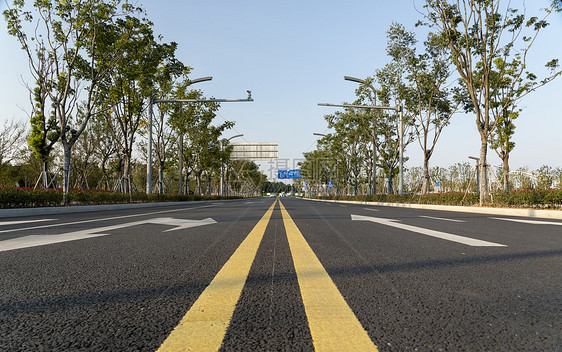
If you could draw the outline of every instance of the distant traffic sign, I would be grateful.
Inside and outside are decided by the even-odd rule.
[[[278,179],[300,179],[302,178],[300,169],[296,169],[292,170],[278,170]]]
[[[334,186],[334,185],[333,181],[329,181],[328,184],[328,188],[333,188]]]

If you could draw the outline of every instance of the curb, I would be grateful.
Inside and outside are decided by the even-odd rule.
[[[302,198],[307,200],[324,202],[343,203],[376,206],[384,206],[417,209],[434,210],[458,212],[483,214],[492,215],[498,215],[522,217],[527,217],[562,220],[562,211],[554,210],[526,209],[493,208],[489,207],[448,206],[444,205],[415,204],[397,203],[386,203],[374,202],[356,201],[334,200],[327,200],[304,198]]]
[[[129,209],[134,209],[156,207],[177,206],[181,205],[202,204],[214,202],[233,201],[238,201],[244,199],[227,199],[223,200],[212,200],[194,201],[172,202],[145,203],[125,204],[97,205],[76,206],[58,207],[17,208],[13,209],[0,209],[0,218],[4,218],[30,216],[69,214],[89,212],[107,211]]]

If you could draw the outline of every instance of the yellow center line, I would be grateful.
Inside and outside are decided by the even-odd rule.
[[[285,227],[307,317],[314,345],[316,351],[378,351],[376,347],[314,253],[281,202],[279,201]]]
[[[235,308],[238,301],[274,208],[277,201],[275,201],[258,223],[222,268],[179,323],[157,351],[216,351],[220,348]]]

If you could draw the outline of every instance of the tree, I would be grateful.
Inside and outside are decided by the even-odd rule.
[[[318,149],[311,152],[303,153],[305,160],[300,163],[301,175],[307,183],[307,187],[312,191],[316,193],[321,192],[323,185],[326,185],[331,179],[331,166],[333,165],[330,154],[327,150]]]
[[[64,192],[68,194],[70,187],[70,165],[72,148],[86,127],[90,119],[98,109],[100,86],[114,60],[121,56],[121,52],[115,49],[102,55],[99,48],[103,46],[105,28],[114,21],[117,16],[138,11],[126,1],[118,0],[86,0],[69,2],[61,0],[53,1],[34,1],[33,12],[26,7],[24,0],[14,0],[11,7],[4,11],[8,27],[8,33],[17,39],[28,56],[31,72],[36,82],[41,82],[53,107],[60,129],[60,140],[63,146],[64,158]],[[34,36],[29,37],[26,33],[26,22],[31,23],[29,27]],[[79,114],[81,121],[74,130],[71,125],[77,122]]]
[[[146,122],[144,114],[147,99],[154,93],[159,70],[173,70],[177,67],[181,70],[182,65],[175,58],[176,43],[166,44],[158,43],[155,39],[150,21],[129,16],[115,20],[115,24],[106,28],[106,38],[100,51],[108,54],[117,48],[122,54],[111,66],[102,86],[105,107],[110,113],[106,115],[110,120],[106,125],[118,128],[112,132],[121,137],[117,141],[123,159],[123,171],[122,180],[125,192],[132,192],[131,180],[132,174],[131,169],[133,148],[137,132]]]
[[[22,157],[24,153],[23,150],[25,138],[25,128],[23,124],[19,122],[5,120],[4,125],[0,127],[0,169],[2,169],[13,161]]]
[[[160,103],[157,110],[158,116],[153,127],[156,135],[155,152],[158,163],[158,189],[159,193],[164,193],[163,180],[164,174],[170,151],[176,143],[180,139],[171,122],[165,117],[170,115],[175,109],[180,108],[182,103]],[[175,80],[182,75],[186,75],[192,70],[178,61],[173,65],[169,65],[159,68],[155,81],[156,85],[155,88],[160,99],[174,99]],[[180,185],[180,194],[183,187]]]
[[[399,172],[398,166],[399,160],[400,142],[399,131],[401,122],[403,125],[403,146],[405,150],[407,145],[413,141],[413,137],[412,132],[407,132],[413,121],[412,112],[405,110],[401,121],[398,113],[390,113],[387,111],[381,113],[377,121],[377,135],[381,137],[377,143],[378,154],[381,156],[380,161],[382,167],[387,177],[388,183],[388,188],[387,193],[392,193],[393,181],[394,176]],[[404,66],[399,63],[391,61],[382,68],[376,71],[374,79],[381,86],[377,91],[380,103],[385,106],[405,106],[409,96],[409,92],[404,83]],[[405,156],[404,161],[409,160]]]
[[[510,174],[509,160],[510,152],[514,149],[515,145],[512,138],[515,132],[515,126],[514,121],[519,115],[519,111],[505,109],[501,113],[501,115],[496,115],[496,125],[494,130],[490,135],[490,146],[495,150],[503,165],[501,175],[503,183],[503,190],[509,190],[509,172]]]
[[[267,180],[266,175],[259,171],[259,167],[254,161],[240,160],[234,160],[229,163],[227,172],[228,176],[227,180],[228,184],[232,184],[234,191],[239,193],[254,194],[259,191],[276,193],[281,192],[288,192],[292,187],[281,182],[273,184],[265,181]]]
[[[88,134],[95,146],[93,149],[95,162],[100,169],[101,173],[101,177],[98,181],[96,188],[102,188],[105,190],[111,190],[114,186],[111,181],[112,177],[112,167],[111,163],[118,159],[118,147],[116,142],[114,141],[122,139],[120,135],[115,136],[113,131],[118,130],[113,126],[107,124],[112,121],[108,116],[109,112],[107,111],[102,111],[93,118],[88,130]]]
[[[413,32],[406,31],[403,25],[393,23],[388,32],[388,39],[387,52],[394,62],[401,66],[405,76],[401,79],[404,86],[400,89],[404,97],[406,108],[412,115],[414,130],[423,153],[423,175],[422,194],[428,193],[430,184],[429,161],[444,127],[448,125],[457,108],[451,97],[453,91],[446,87],[450,82],[451,73],[449,68],[451,61],[442,37],[429,32],[427,39],[424,43],[425,51],[421,55],[416,52],[417,41]]]
[[[202,194],[202,174],[206,172],[207,180],[210,181],[212,170],[218,170],[226,160],[226,153],[222,151],[220,137],[224,131],[233,127],[234,123],[229,121],[223,123],[216,126],[212,125],[216,112],[221,105],[217,103],[200,103],[190,103],[185,106],[177,104],[169,118],[169,123],[182,138],[183,142],[180,147],[184,162],[185,182],[187,182],[191,173],[194,173],[197,183],[197,193]],[[189,90],[190,81],[187,79],[177,84],[174,95],[176,99],[204,99],[202,92],[198,90]]]
[[[372,141],[369,125],[372,119],[363,117],[365,116],[353,109],[347,108],[342,112],[339,111],[333,114],[325,115],[325,118],[328,123],[328,127],[335,130],[335,133],[318,141],[320,145],[327,142],[335,144],[331,149],[337,150],[341,157],[338,164],[341,171],[344,171],[341,176],[344,176],[344,183],[346,186],[350,183],[348,178],[353,178],[353,193],[357,196],[359,177],[365,164],[365,159],[369,157],[366,153],[371,149],[368,146]]]
[[[543,20],[536,17],[525,18],[525,14],[520,13],[517,9],[501,7],[500,0],[427,0],[425,7],[427,11],[425,17],[431,26],[437,28],[440,34],[444,36],[465,92],[464,109],[475,114],[477,128],[481,138],[480,157],[480,184],[480,205],[488,201],[487,154],[488,142],[497,125],[497,116],[504,116],[504,110],[512,110],[515,103],[528,94],[551,81],[562,72],[556,70],[559,60],[553,59],[545,65],[551,73],[542,80],[537,80],[537,76],[528,71],[526,60],[530,49],[541,30],[548,26],[545,18],[554,10],[549,8]],[[510,81],[503,93],[503,99],[499,100],[494,97],[495,83],[503,82],[505,77]],[[513,70],[497,70],[497,66],[509,68]],[[530,35],[524,35],[523,31],[531,31]],[[494,104],[498,104],[494,112]]]
[[[537,188],[542,189],[546,189],[551,188],[555,179],[555,170],[551,167],[547,165],[542,165],[537,171],[536,169]]]
[[[43,187],[46,188],[50,186],[49,169],[48,165],[51,160],[51,152],[55,144],[59,139],[61,134],[61,130],[57,122],[55,111],[47,112],[48,92],[47,88],[43,79],[40,76],[33,93],[33,101],[35,102],[30,119],[31,131],[28,137],[28,143],[36,158],[40,160],[43,168],[41,176],[43,180]],[[45,64],[45,61],[39,63],[41,66]],[[44,69],[44,65],[40,69]]]

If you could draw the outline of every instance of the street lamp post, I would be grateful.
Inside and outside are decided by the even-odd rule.
[[[154,95],[151,95],[149,99],[149,107],[148,111],[149,115],[149,123],[148,130],[149,128],[148,145],[148,150],[147,173],[147,179],[146,190],[147,194],[151,194],[152,188],[152,153],[153,145],[152,138],[153,116],[153,104],[163,102],[159,100],[154,99]],[[214,78],[211,76],[206,76],[189,81],[190,85],[193,84],[212,80]],[[181,182],[183,167],[183,163],[181,158],[180,161],[180,194],[181,192]],[[180,155],[182,159],[183,157],[182,151],[183,147],[183,135],[180,135],[180,143],[182,143],[180,147]]]
[[[221,194],[219,195],[223,196],[226,195],[225,182],[225,172],[224,163],[221,163],[221,175],[220,186]],[[238,134],[227,139],[226,141],[227,143],[231,141],[232,139],[244,136],[244,134]],[[225,144],[223,141],[222,145],[222,149],[221,147],[222,152],[224,152]]]
[[[247,91],[248,95],[247,99],[154,99],[153,94],[149,99],[149,132],[148,151],[147,174],[147,185],[146,190],[147,194],[150,194],[152,190],[152,124],[153,104],[164,103],[213,103],[236,102],[250,102],[254,101],[251,96],[251,91]],[[205,77],[190,81],[192,82],[190,84],[211,80],[213,77]]]

